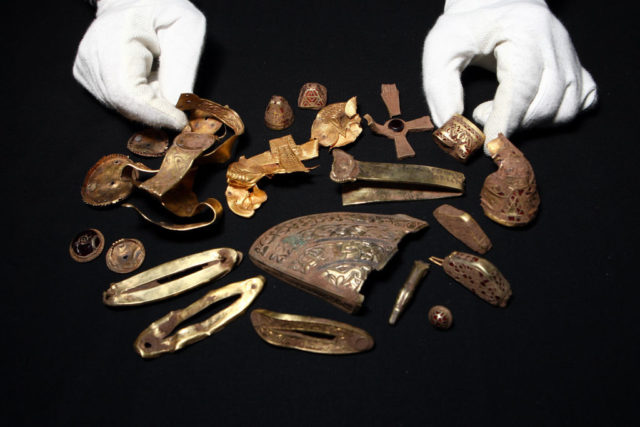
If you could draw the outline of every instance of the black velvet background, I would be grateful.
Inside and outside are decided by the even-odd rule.
[[[487,220],[478,203],[483,180],[496,166],[482,154],[463,166],[437,148],[427,133],[408,136],[418,156],[409,161],[463,171],[467,178],[466,194],[457,199],[341,207],[339,186],[328,179],[331,155],[323,149],[312,173],[280,176],[262,183],[270,198],[249,221],[226,211],[222,220],[210,229],[180,234],[161,231],[125,208],[98,209],[82,204],[79,189],[87,169],[106,153],[125,153],[129,135],[142,127],[104,108],[73,80],[71,69],[77,46],[95,11],[85,3],[52,1],[9,6],[2,38],[5,123],[2,130],[4,203],[2,271],[9,272],[2,284],[4,375],[4,415],[12,424],[103,425],[505,425],[630,425],[639,418],[629,410],[638,400],[637,162],[638,156],[638,27],[633,13],[614,2],[554,2],[552,9],[568,28],[582,62],[599,85],[600,106],[566,126],[518,133],[512,137],[535,168],[543,203],[536,222],[523,229],[508,229]],[[362,291],[366,296],[363,312],[352,316],[271,276],[253,307],[337,319],[368,330],[377,344],[369,353],[337,358],[271,347],[257,336],[245,314],[219,333],[180,352],[145,362],[132,349],[133,340],[148,324],[172,310],[184,307],[214,287],[262,273],[247,259],[224,280],[167,301],[131,309],[109,309],[100,302],[108,284],[126,277],[107,270],[103,257],[84,265],[70,259],[67,246],[76,233],[91,226],[103,231],[108,244],[124,236],[143,240],[148,254],[142,269],[209,248],[229,246],[245,252],[258,235],[275,224],[300,215],[341,210],[411,215],[429,221],[429,229],[402,241],[400,251],[383,271],[371,274]],[[428,113],[421,80],[422,41],[440,13],[444,2],[281,2],[198,2],[208,19],[208,32],[195,92],[236,109],[247,126],[235,153],[251,156],[266,150],[268,139],[291,133],[298,143],[306,141],[315,112],[295,108],[299,87],[309,80],[327,85],[330,103],[358,95],[359,111],[382,120],[387,112],[379,96],[380,83],[397,82],[404,118],[413,118]],[[434,267],[395,328],[386,323],[393,301],[414,260],[466,249],[436,222],[431,212],[444,201],[473,214],[495,245],[487,255],[511,282],[514,296],[505,310],[484,303]],[[266,103],[272,94],[284,95],[294,107],[296,123],[284,132],[269,131],[262,123]],[[366,130],[348,151],[360,160],[395,161],[392,143]],[[492,97],[495,77],[477,69],[464,73],[468,117],[475,105]],[[225,167],[199,171],[196,190],[201,199],[212,195],[224,201]],[[436,304],[448,305],[455,315],[454,327],[445,333],[433,329],[426,320],[427,309]],[[154,212],[155,202],[139,194],[134,199]],[[160,162],[139,159],[154,167]]]

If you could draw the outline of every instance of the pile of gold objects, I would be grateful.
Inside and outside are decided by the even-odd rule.
[[[302,162],[319,157],[319,145],[334,150],[330,179],[343,185],[342,202],[344,206],[363,203],[431,199],[460,196],[464,193],[465,174],[425,165],[364,162],[337,148],[353,143],[362,134],[361,118],[357,111],[357,98],[326,105],[326,88],[317,82],[303,85],[298,100],[298,107],[319,110],[311,127],[311,140],[298,145],[290,134],[269,141],[269,150],[247,158],[243,155],[227,166],[225,198],[232,213],[249,219],[268,197],[256,184],[264,177],[313,170]],[[349,313],[357,312],[365,297],[360,292],[369,273],[384,268],[397,251],[401,238],[429,226],[426,221],[404,215],[386,215],[350,212],[329,212],[290,219],[267,230],[250,246],[249,257],[257,266],[281,280],[317,296]],[[127,144],[130,151],[143,157],[164,157],[157,171],[120,154],[106,155],[88,171],[81,189],[83,201],[94,206],[108,206],[122,202],[137,188],[157,198],[165,209],[179,217],[189,219],[208,211],[211,219],[183,224],[174,224],[152,219],[131,203],[122,204],[135,210],[146,220],[166,229],[180,231],[197,229],[214,223],[224,209],[215,197],[199,201],[193,189],[196,172],[201,165],[227,162],[244,125],[239,115],[229,107],[191,94],[182,94],[176,107],[189,113],[189,124],[170,142],[161,130],[145,130],[132,135]],[[264,287],[266,278],[257,276],[214,289],[182,309],[174,310],[149,325],[138,337],[133,345],[139,356],[150,358],[173,352],[212,335],[246,311]],[[174,297],[214,280],[220,279],[241,263],[244,254],[232,248],[217,248],[172,260],[110,285],[102,296],[105,306],[135,306]],[[358,327],[328,319],[256,309],[250,315],[255,332],[268,344],[322,354],[349,354],[370,350],[374,345],[373,337]],[[535,217],[540,201],[531,164],[503,135],[485,145],[499,169],[485,180],[480,203],[487,217],[505,226],[525,225]],[[495,306],[505,307],[512,293],[509,282],[491,262],[474,254],[455,251],[443,259],[430,256],[429,261],[444,268],[444,272],[483,300]],[[408,121],[400,119],[399,91],[395,85],[382,85],[381,95],[390,115],[385,124],[377,124],[369,114],[364,115],[372,132],[394,139],[398,159],[416,155],[406,138],[407,132],[433,130],[429,115]],[[484,134],[467,119],[457,114],[432,134],[436,144],[463,164],[484,142]],[[484,254],[493,247],[490,239],[471,215],[450,205],[441,205],[432,214],[449,233],[477,253]],[[430,269],[430,264],[417,259],[396,298],[388,323],[395,324]],[[105,244],[99,231],[90,229],[73,242],[69,253],[81,263],[96,258]],[[265,125],[279,131],[294,124],[293,111],[284,97],[273,96],[265,113]],[[133,262],[144,258],[144,249],[130,238],[130,252],[111,250],[111,259],[123,258],[113,271],[130,272]],[[177,326],[218,301],[237,296],[237,300],[204,321],[176,330]],[[449,329],[454,318],[448,308],[437,304],[429,309],[429,320],[436,328]]]
[[[193,190],[195,176],[198,166],[213,163],[222,164],[229,160],[236,140],[244,131],[244,125],[239,115],[230,108],[199,97],[193,94],[182,94],[177,104],[177,108],[190,113],[189,125],[174,138],[173,142],[164,155],[162,163],[158,170],[150,168],[123,155],[114,154],[103,157],[90,169],[85,178],[81,192],[83,200],[88,204],[95,206],[106,206],[116,204],[127,198],[135,188],[142,190],[156,198],[171,213],[182,218],[191,218],[198,214],[209,211],[210,219],[203,221],[185,224],[174,224],[152,219],[132,204],[126,202],[123,206],[135,209],[144,219],[166,229],[181,231],[200,228],[214,223],[224,209],[216,198],[208,198],[201,202]],[[147,134],[133,137],[133,144],[139,136],[140,143],[154,139]],[[153,176],[145,180],[139,179],[145,173]],[[153,148],[162,145],[148,142],[149,146]],[[227,129],[232,133],[227,138]],[[159,151],[151,149],[152,154]]]

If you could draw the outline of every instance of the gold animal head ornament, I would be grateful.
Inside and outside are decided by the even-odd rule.
[[[487,177],[481,191],[481,205],[486,216],[498,223],[509,227],[526,225],[534,219],[538,211],[540,200],[534,172],[532,166],[522,153],[504,136],[500,134],[497,138],[487,143],[487,150],[498,167],[498,170]]]
[[[352,97],[346,102],[336,103],[328,105],[319,111],[312,125],[311,132],[311,138],[317,139],[319,144],[325,147],[334,148],[346,145],[355,141],[362,131],[362,127],[360,126],[361,118],[357,113],[357,97]]]

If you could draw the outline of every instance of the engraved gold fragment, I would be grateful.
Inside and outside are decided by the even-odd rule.
[[[505,308],[512,293],[511,286],[501,273],[492,263],[485,259],[472,254],[454,251],[445,258],[441,259],[433,256],[428,259],[436,264],[443,267],[445,273],[474,293],[478,297],[493,305]]]
[[[363,352],[371,349],[374,345],[374,339],[365,331],[345,323],[323,318],[290,314],[279,313],[263,309],[254,309],[251,314],[251,321],[255,330],[261,338],[270,344],[281,347],[291,348],[309,352],[325,354],[350,354]]]
[[[257,276],[246,280],[233,283],[213,290],[184,309],[171,311],[166,315],[154,322],[140,334],[134,343],[134,348],[139,355],[144,358],[154,358],[166,353],[174,352],[196,342],[203,340],[222,329],[230,322],[242,314],[254,300],[264,287],[265,280],[263,276]],[[240,295],[238,299],[227,307],[201,322],[180,329],[171,335],[169,335],[179,324],[199,313],[216,302],[235,296]]]
[[[103,303],[112,306],[138,305],[169,298],[208,282],[223,277],[242,261],[242,253],[230,248],[217,248],[173,260],[137,274],[125,280],[112,284],[103,294]]]
[[[361,118],[357,113],[357,97],[352,97],[346,102],[330,104],[321,109],[318,113],[312,125],[311,132],[311,138],[316,138],[321,146],[332,148],[340,147],[351,143],[355,141],[362,131],[360,124]]]
[[[405,215],[388,215],[348,212],[334,212],[303,216],[286,221],[269,229],[254,242],[249,251],[250,259],[260,268],[288,283],[325,300],[350,313],[357,311],[361,307],[364,297],[360,291],[370,272],[374,270],[381,270],[398,250],[397,245],[405,235],[418,231],[428,226],[427,222]]]

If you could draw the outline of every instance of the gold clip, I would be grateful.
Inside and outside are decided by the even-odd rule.
[[[251,314],[251,321],[256,331],[261,338],[270,344],[277,346],[296,349],[309,352],[327,354],[350,354],[363,352],[371,349],[374,344],[373,338],[365,331],[342,322],[316,317],[279,313],[263,309],[254,309]]]
[[[217,248],[180,258],[160,265],[135,275],[125,280],[112,284],[103,294],[103,301],[106,305],[113,306],[138,305],[169,298],[208,282],[222,277],[227,274],[237,265],[241,262],[243,257],[242,253],[230,248]],[[185,272],[189,274],[177,277]]]
[[[143,358],[150,358],[157,357],[165,353],[174,352],[209,336],[220,330],[230,322],[242,314],[253,301],[263,288],[266,279],[262,276],[257,276],[246,280],[233,283],[211,291],[184,309],[172,311],[163,317],[154,322],[138,336],[134,344],[135,351]],[[242,295],[237,300],[226,308],[216,313],[206,320],[180,329],[172,335],[168,336],[179,324],[219,301],[235,295]]]

